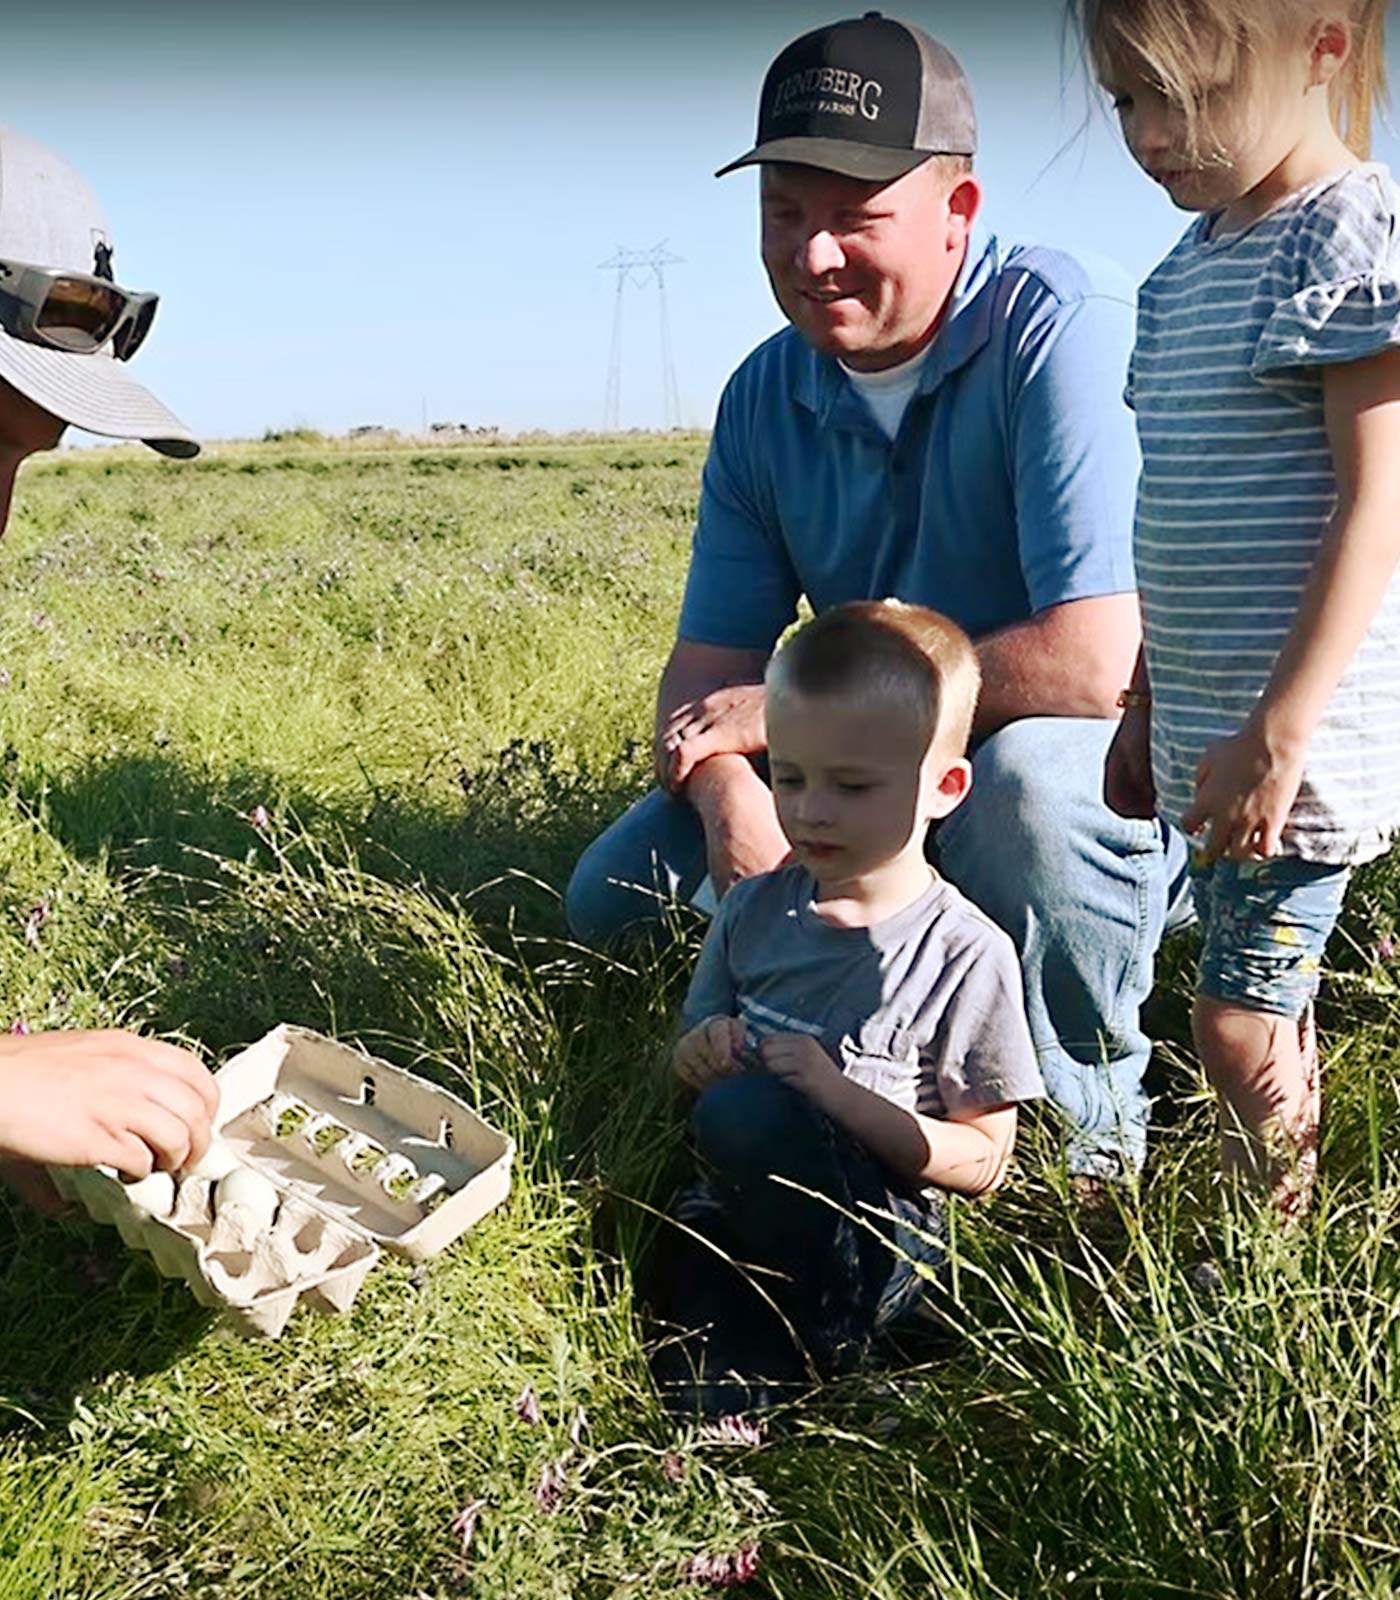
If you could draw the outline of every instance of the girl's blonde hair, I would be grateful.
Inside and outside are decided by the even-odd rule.
[[[1332,111],[1339,132],[1358,157],[1369,157],[1374,114],[1385,105],[1387,89],[1384,53],[1385,16],[1390,0],[1068,0],[1071,17],[1082,35],[1096,74],[1111,80],[1115,66],[1130,61],[1142,69],[1187,116],[1189,136],[1194,146],[1200,141],[1199,100],[1203,41],[1217,41],[1233,62],[1233,79],[1245,82],[1256,63],[1267,59],[1281,38],[1306,36],[1309,27],[1331,11],[1352,24],[1352,51],[1332,87]]]

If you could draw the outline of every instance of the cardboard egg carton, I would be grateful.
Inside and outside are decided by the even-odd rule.
[[[163,1275],[185,1278],[200,1303],[221,1308],[235,1325],[248,1334],[276,1338],[301,1299],[326,1312],[348,1309],[383,1248],[417,1261],[435,1255],[507,1197],[514,1145],[453,1094],[395,1066],[302,1028],[283,1024],[226,1063],[216,1074],[221,1100],[210,1157],[176,1181],[164,1174],[127,1186],[111,1169],[52,1168],[55,1185],[99,1221],[116,1225],[127,1245],[150,1253]],[[276,1191],[275,1219],[252,1240],[232,1233],[215,1205],[218,1180],[240,1167],[260,1174]]]

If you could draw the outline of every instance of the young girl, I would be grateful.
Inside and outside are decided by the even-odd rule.
[[[1264,1185],[1285,1217],[1306,1204],[1315,1171],[1319,1096],[1311,1014],[1322,951],[1339,912],[1350,868],[1385,851],[1400,815],[1400,585],[1391,583],[1400,545],[1400,197],[1386,169],[1364,162],[1372,108],[1382,97],[1384,0],[1070,0],[1133,157],[1196,222],[1143,286],[1130,384],[1145,457],[1135,538],[1145,642],[1105,774],[1108,801],[1125,814],[1158,815],[1194,836],[1193,889],[1205,939],[1193,1024],[1197,1048],[1220,1097],[1225,1168]]]

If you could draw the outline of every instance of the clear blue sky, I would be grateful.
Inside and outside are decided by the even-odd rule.
[[[594,6],[503,0],[486,10],[473,4],[225,5],[72,1],[8,21],[4,120],[64,153],[94,185],[110,217],[120,280],[164,296],[154,335],[132,369],[206,437],[240,436],[300,423],[337,431],[365,422],[413,429],[422,416],[517,429],[595,427],[601,424],[615,281],[596,267],[620,246],[643,250],[664,239],[685,262],[667,275],[674,358],[686,422],[708,427],[723,379],[748,349],[779,323],[756,254],[756,174],[714,180],[712,170],[751,144],[758,88],[769,59],[791,36],[850,11],[810,4],[599,0]],[[1065,47],[1059,0],[955,0],[890,8],[936,33],[965,60],[978,98],[989,222],[1003,238],[1036,239],[1111,257],[1138,279],[1173,242],[1185,220],[1129,163]],[[663,419],[655,294],[633,291],[625,302],[622,424],[656,426]],[[1400,165],[1400,140],[1382,129],[1377,156]]]

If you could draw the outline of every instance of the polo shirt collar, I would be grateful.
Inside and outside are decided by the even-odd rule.
[[[999,266],[999,249],[996,237],[974,230],[944,321],[933,342],[933,350],[921,371],[915,395],[930,393],[977,354],[990,339],[994,296],[986,291]],[[794,400],[816,414],[820,422],[852,423],[863,429],[873,425],[837,361],[814,351],[803,342],[806,359],[795,365],[791,392]]]

